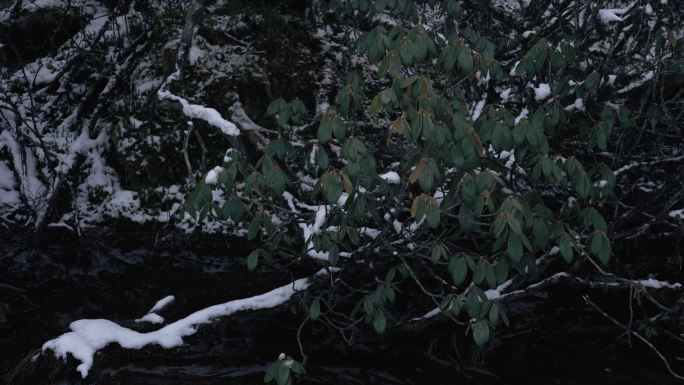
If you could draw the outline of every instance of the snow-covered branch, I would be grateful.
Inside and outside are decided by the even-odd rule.
[[[217,318],[227,316],[242,311],[272,308],[287,302],[297,292],[307,289],[312,284],[311,277],[326,274],[326,270],[322,269],[310,277],[299,279],[263,294],[214,305],[198,311],[155,331],[142,333],[121,326],[109,320],[103,319],[84,319],[75,321],[70,324],[71,331],[47,342],[42,346],[43,351],[51,350],[59,358],[65,359],[70,354],[81,362],[77,369],[83,377],[86,377],[93,363],[94,354],[99,350],[112,343],[116,343],[127,349],[140,349],[148,345],[159,345],[165,348],[177,347],[183,344],[183,337],[195,334],[199,325],[206,324]],[[157,304],[150,311],[157,310]]]

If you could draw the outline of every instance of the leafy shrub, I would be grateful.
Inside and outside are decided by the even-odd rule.
[[[560,3],[536,2],[526,10],[541,28],[523,34],[508,27],[495,7],[483,11],[474,3],[457,1],[365,0],[331,1],[329,17],[360,26],[347,73],[342,82],[335,105],[319,116],[315,130],[305,123],[311,117],[300,100],[275,99],[266,111],[279,133],[255,162],[231,149],[224,165],[213,170],[188,197],[186,211],[197,219],[210,214],[246,230],[247,239],[259,245],[245,260],[250,271],[264,262],[282,266],[300,258],[313,257],[344,271],[358,271],[359,285],[354,288],[331,279],[309,303],[308,318],[339,325],[330,319],[340,312],[347,314],[347,325],[362,319],[381,334],[394,322],[395,301],[413,281],[427,300],[468,328],[477,346],[485,344],[497,324],[509,322],[499,297],[500,290],[516,282],[534,281],[553,260],[569,264],[610,264],[612,252],[609,227],[601,212],[604,205],[616,198],[612,152],[617,148],[616,138],[635,134],[632,91],[646,82],[618,85],[615,77],[647,79],[650,64],[626,58],[636,50],[654,50],[658,68],[675,68],[679,59],[676,34],[664,24],[655,28],[654,40],[635,40],[634,45],[610,47],[613,24],[602,23],[596,8],[568,9],[570,16],[561,18],[562,27],[542,29],[545,9],[563,15]],[[223,199],[217,201],[211,191],[219,191]]]

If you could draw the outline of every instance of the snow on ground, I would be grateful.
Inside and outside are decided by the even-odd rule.
[[[401,179],[398,173],[394,171],[390,171],[383,174],[379,175],[380,178],[384,180],[388,183],[391,184],[400,184]]]
[[[307,289],[311,283],[311,277],[297,280],[263,294],[211,306],[193,313],[164,327],[152,332],[142,333],[123,327],[107,319],[83,319],[72,322],[69,327],[71,331],[47,342],[42,346],[43,353],[50,349],[57,358],[66,359],[67,355],[71,355],[82,363],[76,367],[80,374],[85,378],[92,366],[95,353],[99,350],[112,343],[116,343],[126,349],[140,349],[148,345],[159,345],[165,348],[172,348],[183,344],[183,338],[195,334],[199,325],[206,324],[217,318],[227,316],[241,311],[273,308],[286,302],[297,292]],[[326,270],[321,268],[314,276],[326,274]]]

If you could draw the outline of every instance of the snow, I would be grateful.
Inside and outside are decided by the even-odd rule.
[[[142,333],[121,326],[107,319],[83,319],[72,322],[69,327],[71,331],[46,342],[42,347],[43,353],[50,349],[57,358],[65,359],[69,354],[81,362],[76,368],[84,379],[87,375],[92,366],[95,353],[111,343],[116,343],[126,349],[140,349],[148,345],[159,345],[164,348],[170,348],[179,346],[183,344],[183,337],[195,334],[199,325],[206,324],[217,318],[227,316],[241,311],[273,308],[286,302],[298,291],[306,290],[311,283],[310,278],[302,278],[263,294],[214,305],[198,311],[155,331]],[[321,275],[326,274],[326,269],[321,269],[315,275]]]
[[[670,211],[668,215],[673,218],[675,218],[684,219],[684,209],[680,209],[676,210]]]
[[[186,99],[175,95],[168,91],[163,89],[165,85],[179,77],[180,73],[181,72],[177,71],[169,76],[166,81],[158,91],[157,95],[160,100],[164,100],[164,99],[176,101],[180,103],[182,107],[183,114],[188,117],[204,120],[209,124],[220,129],[225,135],[232,136],[236,136],[240,135],[240,132],[236,125],[222,117],[220,113],[215,109],[188,102]]]
[[[624,8],[602,9],[599,10],[598,13],[599,18],[603,24],[608,25],[612,22],[618,22],[623,21],[623,18],[618,15],[623,15],[631,9],[632,5],[629,6]]]
[[[16,181],[13,173],[4,161],[0,161],[0,189],[9,190],[13,190],[16,185]]]
[[[13,173],[4,161],[0,161],[0,206],[16,206],[20,204],[20,197],[18,192],[14,190],[16,186],[16,181]]]
[[[516,124],[522,119],[528,117],[529,113],[529,111],[525,106],[520,112],[518,116],[517,116],[515,120],[515,124]]]
[[[400,184],[401,179],[398,173],[394,171],[390,171],[383,174],[379,175],[380,178],[384,180],[388,183],[391,184]]]
[[[292,194],[286,191],[283,192],[283,197],[286,201],[288,205],[288,206],[293,213],[298,214],[299,212],[296,208],[294,204],[294,198]]]
[[[219,166],[215,166],[213,169],[208,172],[205,178],[205,183],[209,185],[216,185],[218,182],[218,178],[220,174],[223,171],[223,167]]]
[[[321,227],[325,224],[326,218],[326,211],[327,211],[325,206],[319,206],[316,212],[315,219],[315,221],[312,227],[312,230],[314,234],[320,234],[321,232]]]
[[[473,108],[471,116],[471,119],[474,121],[478,119],[482,112],[484,108],[486,101],[486,95],[485,93],[482,100],[477,103]]]
[[[498,299],[502,297],[502,292],[506,289],[512,284],[512,280],[510,279],[504,282],[495,289],[490,289],[486,291],[485,292],[486,297],[490,300],[494,300]]]
[[[535,95],[535,99],[538,101],[542,101],[549,97],[551,94],[551,90],[549,84],[545,83],[541,83],[536,87],[532,87],[534,91]]]
[[[573,103],[565,107],[565,111],[573,111],[578,110],[583,111],[584,109],[584,102],[583,98],[577,98]]]
[[[392,224],[394,230],[397,234],[401,234],[403,226],[403,224],[397,220],[395,219]]]
[[[431,318],[439,314],[440,314],[441,310],[437,307],[427,312],[422,316],[411,319],[412,322],[419,321],[425,319]]]
[[[322,226],[325,224],[327,208],[324,204],[319,206],[312,206],[306,207],[315,211],[315,220],[313,224],[299,223],[299,226],[303,233],[304,241],[308,241],[314,234],[320,234]],[[316,251],[312,243],[308,246],[307,255],[315,259],[323,260],[327,261],[329,258],[329,252],[320,252]]]
[[[205,55],[205,52],[201,49],[193,45],[190,49],[188,53],[188,59],[190,64],[194,66],[198,61],[201,58]]]
[[[657,289],[666,288],[674,289],[678,289],[682,287],[682,285],[678,283],[672,283],[661,281],[651,278],[647,279],[634,281],[637,283],[645,287]]]
[[[628,92],[635,88],[639,87],[649,81],[653,79],[654,75],[654,71],[649,71],[639,80],[631,83],[625,87],[617,91],[618,94],[620,94]]]
[[[118,190],[112,194],[110,199],[105,205],[108,210],[114,213],[119,213],[130,212],[136,210],[140,207],[140,202],[137,197],[135,192],[127,190]]]
[[[316,156],[318,153],[318,145],[316,144],[314,144],[309,155],[309,164],[315,167],[316,165],[317,167]]]
[[[163,317],[156,313],[161,311],[172,302],[176,300],[176,296],[168,295],[158,301],[154,305],[145,315],[139,318],[134,321],[139,323],[144,322],[148,322],[154,324],[159,324],[164,323],[164,317]]]
[[[154,324],[159,324],[164,323],[165,319],[157,314],[155,313],[149,313],[138,319],[135,319],[135,322],[138,323],[146,322]]]
[[[173,295],[169,295],[159,300],[148,312],[148,313],[152,313],[161,311],[162,310],[167,306],[174,301],[175,301],[175,297]]]
[[[243,131],[263,131],[264,128],[255,123],[247,114],[241,102],[237,101],[227,110],[229,111],[231,120]],[[239,95],[233,94],[237,97]]]
[[[36,72],[34,81],[35,85],[46,84],[52,83],[56,78],[60,71],[51,70],[45,66],[43,66]]]
[[[375,239],[381,234],[380,230],[367,227],[362,227],[359,229],[360,233],[373,239]]]
[[[506,103],[509,99],[512,91],[511,87],[506,89],[500,92],[499,97],[500,95],[501,101],[502,103]]]

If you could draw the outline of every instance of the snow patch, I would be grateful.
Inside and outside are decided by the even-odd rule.
[[[670,211],[668,215],[673,218],[675,218],[684,219],[684,209],[680,209],[676,210]]]
[[[223,167],[219,166],[215,166],[213,169],[208,172],[205,178],[205,183],[209,185],[215,185],[218,183],[218,179],[220,174],[223,170]]]
[[[630,91],[635,88],[639,87],[649,81],[653,79],[654,75],[654,71],[649,71],[639,80],[631,83],[625,87],[617,91],[617,93],[622,94]]]
[[[43,352],[51,350],[57,358],[65,359],[69,354],[81,362],[76,368],[84,379],[92,366],[95,353],[111,343],[116,343],[126,349],[140,349],[148,345],[159,345],[164,348],[172,348],[183,344],[183,337],[195,334],[199,325],[206,324],[217,318],[227,316],[241,311],[273,308],[286,302],[298,291],[306,290],[311,283],[310,278],[302,278],[263,294],[211,306],[193,313],[186,317],[155,331],[142,333],[121,326],[107,319],[83,319],[72,322],[69,327],[71,331],[46,342],[42,347]],[[321,269],[314,275],[321,275],[326,274],[326,269]]]
[[[532,87],[534,91],[535,95],[535,99],[538,101],[542,101],[549,97],[551,94],[551,90],[549,84],[545,83],[540,83],[538,87]]]
[[[632,5],[624,8],[602,9],[598,10],[598,16],[603,24],[608,25],[612,22],[619,22],[623,21],[623,17],[619,16],[628,12],[632,7]]]
[[[400,184],[400,177],[398,173],[394,171],[390,171],[380,175],[378,176],[385,181],[390,184]]]
[[[149,313],[138,319],[135,319],[135,322],[138,323],[146,322],[154,324],[159,324],[164,323],[165,319],[157,314],[155,313]]]
[[[667,288],[674,289],[678,289],[682,287],[682,285],[678,283],[670,283],[665,281],[661,281],[651,278],[648,279],[635,281],[637,283],[645,287],[657,289]]]

